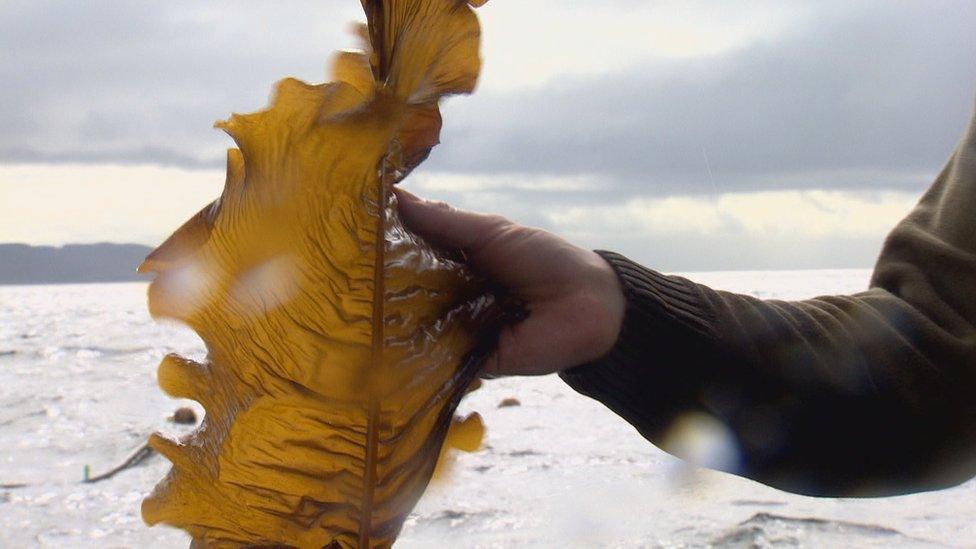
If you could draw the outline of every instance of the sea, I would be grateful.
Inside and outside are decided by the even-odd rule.
[[[944,491],[881,499],[837,499],[796,496],[744,479],[696,467],[667,454],[645,441],[633,428],[598,403],[575,393],[555,377],[492,379],[462,402],[462,411],[479,411],[487,424],[486,442],[478,452],[454,455],[448,475],[431,486],[405,524],[397,547],[976,547],[976,484],[972,481]],[[188,430],[167,420],[178,406],[192,406],[202,416],[203,410],[193,402],[169,399],[156,387],[155,368],[169,351],[202,359],[203,343],[186,327],[150,320],[145,307],[146,283],[0,286],[0,547],[187,547],[189,540],[181,531],[164,526],[148,527],[140,520],[140,502],[170,467],[164,458],[156,455],[101,482],[82,482],[122,464],[155,430],[170,433]],[[864,290],[871,274],[867,269],[842,270],[686,273],[689,278],[715,287],[766,298],[794,299]],[[505,399],[515,399],[519,405],[499,406]]]

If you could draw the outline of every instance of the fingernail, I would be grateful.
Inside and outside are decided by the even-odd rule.
[[[417,202],[421,200],[420,198],[408,191],[402,188],[398,187],[394,187],[393,191],[401,200],[412,201]]]

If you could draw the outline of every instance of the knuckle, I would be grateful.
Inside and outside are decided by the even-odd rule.
[[[469,251],[476,252],[491,248],[508,240],[513,231],[517,231],[519,227],[504,217],[496,214],[485,215],[484,221],[483,230],[469,248]]]
[[[497,228],[507,227],[513,225],[513,224],[510,220],[503,216],[498,214],[487,214],[486,217],[487,224]]]
[[[428,203],[433,209],[444,212],[450,212],[454,210],[453,206],[452,206],[446,202],[442,201],[438,201],[429,201]]]

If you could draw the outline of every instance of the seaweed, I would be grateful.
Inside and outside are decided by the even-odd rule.
[[[498,298],[472,273],[407,230],[398,218],[394,188],[437,145],[441,122],[438,100],[445,95],[472,92],[479,74],[479,25],[470,3],[451,0],[363,0],[367,24],[357,28],[364,50],[341,52],[332,60],[332,83],[310,85],[291,78],[279,81],[268,109],[217,123],[238,145],[228,151],[226,181],[221,196],[190,219],[148,256],[138,271],[157,273],[147,292],[151,315],[176,320],[194,329],[206,343],[207,357],[201,363],[169,354],[158,367],[158,383],[167,394],[197,400],[207,412],[199,428],[177,440],[154,434],[148,443],[174,465],[142,505],[143,518],[148,524],[165,523],[187,530],[197,546],[375,547],[392,545],[405,518],[427,486],[444,447],[476,450],[484,433],[479,416],[452,417],[463,394],[475,385],[476,373],[503,318]]]

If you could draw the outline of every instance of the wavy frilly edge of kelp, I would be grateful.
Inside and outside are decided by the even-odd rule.
[[[441,122],[438,101],[443,95],[472,92],[479,74],[479,25],[471,7],[484,3],[443,0],[364,0],[367,25],[358,28],[364,51],[336,54],[330,84],[310,85],[291,78],[280,81],[268,109],[217,123],[238,145],[227,154],[227,177],[222,195],[195,215],[146,258],[139,271],[158,273],[149,290],[150,313],[187,324],[205,341],[208,356],[201,363],[170,354],[159,364],[158,383],[167,394],[199,401],[207,413],[199,429],[177,441],[153,434],[149,443],[174,465],[143,504],[143,517],[149,525],[162,522],[187,530],[197,546],[375,547],[392,545],[406,516],[424,490],[445,447],[476,449],[484,431],[478,416],[451,420],[459,401],[470,387],[499,327],[506,320],[494,294],[461,265],[445,258],[402,226],[391,188],[421,162],[438,141]]]

